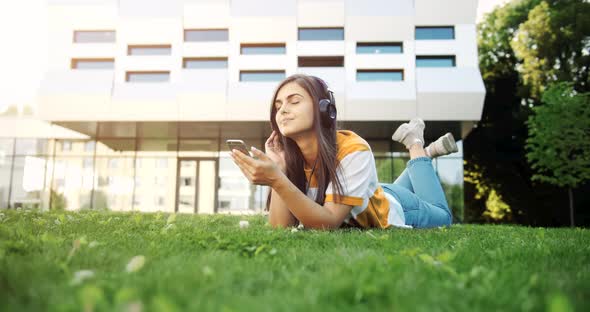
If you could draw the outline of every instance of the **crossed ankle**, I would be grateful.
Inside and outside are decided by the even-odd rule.
[[[407,146],[408,150],[412,149],[413,148],[420,148],[420,149],[424,148],[424,143],[423,141],[419,139],[415,139],[415,141]]]

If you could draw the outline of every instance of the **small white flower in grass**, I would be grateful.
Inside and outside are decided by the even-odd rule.
[[[297,229],[302,230],[304,229],[304,226],[301,222],[297,227]]]
[[[291,233],[295,233],[298,232],[298,229],[294,227],[294,228],[291,229]]]
[[[144,266],[145,262],[145,258],[143,255],[139,255],[134,257],[133,257],[128,263],[126,267],[126,271],[130,273],[133,272],[135,272],[139,270]]]
[[[249,222],[246,220],[241,220],[239,223],[239,227],[242,228],[248,228],[249,226]]]
[[[90,242],[88,246],[89,248],[93,248],[99,246],[100,244],[100,243],[96,241],[91,241],[93,242]]]
[[[213,269],[208,266],[204,266],[202,269],[203,275],[208,276],[212,276],[214,273]]]
[[[92,278],[95,275],[93,271],[91,270],[81,270],[74,273],[74,276],[70,282],[70,285],[77,285],[81,284],[84,280]]]
[[[55,219],[54,223],[57,225],[60,225],[61,223],[59,219]]]

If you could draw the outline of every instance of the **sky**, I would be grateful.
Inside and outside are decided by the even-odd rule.
[[[35,95],[47,66],[48,42],[46,32],[47,26],[47,0],[9,0],[11,4],[3,4],[0,10],[0,39],[2,43],[0,50],[0,114],[10,105],[16,105],[20,107],[29,104],[33,105]],[[507,0],[479,0],[477,16],[478,22],[483,14],[492,10],[497,5],[507,2]]]

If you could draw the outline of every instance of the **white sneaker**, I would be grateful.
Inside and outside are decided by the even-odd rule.
[[[447,133],[442,136],[435,141],[429,144],[425,149],[427,156],[433,158],[446,155],[459,151],[454,138],[451,133]]]
[[[408,123],[404,123],[398,127],[392,136],[392,140],[399,142],[405,145],[409,149],[413,145],[417,143],[423,146],[424,142],[423,134],[425,126],[424,121],[420,118],[416,117]]]

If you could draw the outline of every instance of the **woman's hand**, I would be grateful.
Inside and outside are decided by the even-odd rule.
[[[274,161],[283,173],[286,173],[286,166],[284,149],[283,149],[279,140],[279,137],[276,130],[274,130],[269,137],[265,143],[265,151],[267,156],[273,161]]]
[[[251,183],[258,185],[267,185],[273,187],[275,184],[284,174],[275,162],[263,152],[253,147],[252,148],[252,152],[256,159],[245,154],[237,150],[232,150],[231,157]]]

